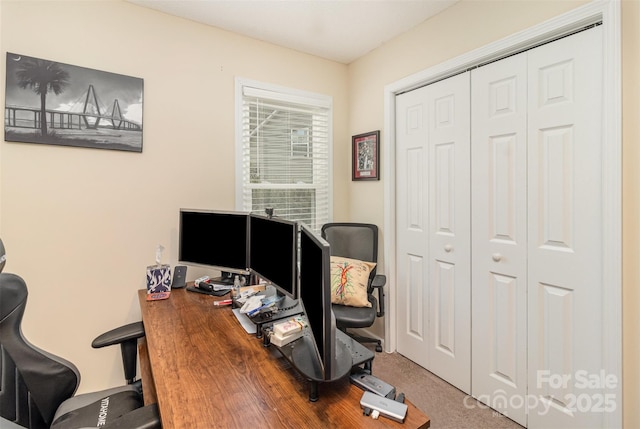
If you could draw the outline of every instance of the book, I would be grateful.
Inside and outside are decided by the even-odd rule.
[[[282,337],[287,337],[294,334],[298,333],[302,333],[308,325],[306,319],[301,316],[297,316],[282,322],[273,325],[273,330],[275,335]]]
[[[284,337],[279,335],[274,332],[270,337],[269,342],[279,347],[282,347],[302,337],[304,332],[298,331]]]

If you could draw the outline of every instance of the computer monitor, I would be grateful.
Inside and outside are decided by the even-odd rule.
[[[180,263],[210,267],[214,268],[222,272],[222,278],[231,278],[231,273],[246,275],[249,274],[248,253],[248,213],[206,210],[180,209],[179,241],[179,253],[178,258]]]
[[[336,325],[331,303],[330,250],[330,245],[305,225],[300,224],[300,234],[299,295],[313,338],[312,348],[320,362],[322,379],[331,381],[336,375]],[[303,353],[293,355],[298,357],[298,364],[303,366],[308,365],[301,359],[309,359]]]
[[[278,305],[280,309],[287,309],[296,305],[298,296],[297,285],[297,223],[280,218],[273,218],[251,213],[249,217],[249,265],[251,272],[275,287],[278,294],[283,296],[284,300]]]

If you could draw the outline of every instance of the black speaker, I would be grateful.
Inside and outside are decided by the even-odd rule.
[[[173,278],[171,288],[174,289],[182,288],[186,286],[186,278],[187,266],[175,266]]]

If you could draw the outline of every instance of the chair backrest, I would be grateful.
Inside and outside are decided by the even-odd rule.
[[[364,223],[327,223],[322,226],[321,231],[322,236],[330,245],[330,252],[332,256],[340,256],[348,258],[377,263],[378,247],[378,229],[376,225]],[[369,277],[368,292],[372,290],[371,283],[376,273],[376,267],[371,272]]]
[[[21,324],[26,305],[28,291],[23,279],[14,274],[2,273],[0,277],[0,416],[21,426],[33,429],[38,428],[48,428],[59,405],[75,393],[80,380],[77,368],[69,362],[45,352],[30,344],[22,335]]]
[[[3,270],[6,262],[6,253],[4,245],[2,240],[0,238],[0,272],[1,274]]]

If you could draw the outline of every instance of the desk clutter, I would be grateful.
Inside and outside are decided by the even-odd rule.
[[[279,347],[282,347],[302,337],[308,327],[307,320],[302,316],[296,316],[296,317],[280,322],[274,324],[269,338],[269,342]]]
[[[336,351],[336,358],[332,363],[338,366],[334,377],[326,379],[312,367],[319,364],[318,359],[310,359],[312,326],[306,316],[299,313],[258,324],[256,319],[241,313],[237,305],[218,306],[214,305],[231,299],[228,295],[223,297],[209,296],[176,289],[168,300],[152,303],[146,302],[146,289],[138,292],[148,340],[140,361],[146,400],[160,404],[163,425],[180,429],[208,429],[222,415],[226,416],[222,427],[237,427],[235,402],[222,402],[213,400],[228,389],[242,393],[247,398],[261,398],[267,406],[247,409],[242,421],[260,419],[266,423],[288,421],[295,427],[321,427],[325,426],[369,429],[393,427],[428,428],[429,418],[397,392],[395,387],[373,375],[372,368],[375,353],[338,330],[335,339],[341,345]],[[194,359],[191,348],[174,347],[178,338],[188,338],[201,353],[215,354],[230,365],[224,371],[233,375],[221,386],[217,378],[201,377],[211,369],[208,360]],[[234,364],[234,355],[254,356],[259,365]],[[181,377],[164,376],[175,371],[177,362]],[[201,398],[201,391],[212,391],[211,397]],[[246,387],[246,377],[254,378],[255,382]],[[316,412],[300,413],[306,407],[313,408]],[[267,290],[255,292],[252,296],[271,293]],[[243,321],[255,331],[243,329]],[[343,367],[341,356],[349,356]],[[310,376],[302,378],[291,371]],[[166,324],[167,318],[177,323]],[[279,397],[289,398],[284,403]],[[302,393],[308,389],[308,398]],[[317,362],[305,367],[312,360]],[[274,389],[280,394],[273,396]]]
[[[191,262],[216,268],[220,271],[220,277],[202,276],[186,286],[186,292],[176,291],[171,299],[162,304],[147,306],[147,312],[182,309],[181,302],[188,303],[194,312],[199,312],[207,327],[201,334],[211,333],[208,343],[217,345],[215,350],[226,350],[224,344],[231,342],[234,346],[229,353],[242,343],[247,348],[255,347],[230,332],[239,327],[261,339],[264,347],[272,346],[308,383],[310,403],[319,401],[319,383],[330,384],[326,389],[328,397],[335,397],[334,386],[344,392],[344,384],[354,384],[348,389],[349,402],[355,411],[362,408],[364,416],[376,419],[381,416],[404,424],[408,406],[396,394],[396,388],[372,375],[373,352],[339,328],[333,308],[331,245],[307,225],[269,216],[265,217],[255,213],[230,213],[181,210],[179,260],[183,263]],[[160,263],[162,249],[159,245],[155,266],[148,267],[148,288],[150,299],[168,298],[171,292],[170,267]],[[239,238],[213,252],[210,246],[202,246],[201,231],[210,232],[217,228],[221,234]],[[342,277],[348,278],[349,267],[342,267]],[[229,317],[236,319],[238,326],[229,325]],[[220,331],[211,328],[217,324],[226,326]],[[215,313],[207,314],[206,308],[216,308]],[[191,326],[177,323],[176,328]],[[201,294],[195,298],[189,291]],[[362,396],[358,395],[359,388],[365,392]],[[366,419],[359,415],[360,424]]]
[[[363,370],[354,372],[350,376],[350,382],[364,390],[360,403],[364,415],[377,419],[381,415],[401,423],[404,422],[408,408],[404,401],[404,394],[401,393],[396,396],[396,391],[395,387]]]

